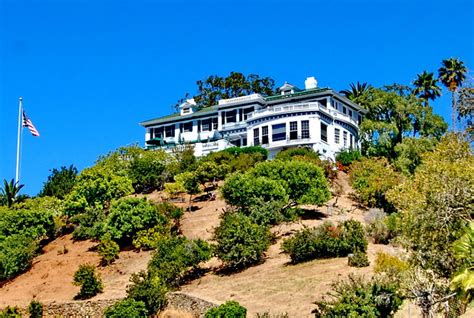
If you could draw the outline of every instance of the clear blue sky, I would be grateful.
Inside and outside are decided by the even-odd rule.
[[[170,106],[187,91],[195,93],[195,81],[212,74],[227,75],[231,70],[273,77],[279,85],[286,81],[301,87],[307,76],[316,76],[320,86],[328,86],[338,90],[346,88],[350,82],[366,81],[376,86],[396,82],[409,84],[422,70],[436,71],[444,58],[459,57],[470,68],[474,67],[473,1],[384,1],[213,1],[160,1],[44,0],[40,1],[0,0],[0,179],[14,177],[18,97],[23,96],[25,110],[42,135],[35,139],[25,129],[24,134],[21,182],[26,185],[22,193],[37,194],[49,174],[49,169],[72,164],[82,169],[93,164],[98,156],[123,145],[144,141],[144,129],[137,125],[140,121],[168,114],[171,110]],[[449,119],[449,96],[445,90],[443,96],[434,105],[437,112]]]

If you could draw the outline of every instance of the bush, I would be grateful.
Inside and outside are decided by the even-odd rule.
[[[70,192],[75,184],[76,179],[78,172],[77,168],[71,165],[67,168],[63,165],[60,170],[56,169],[50,170],[51,174],[49,175],[47,180],[44,184],[42,189],[39,194],[40,197],[47,196],[52,196],[57,198],[62,199]]]
[[[240,213],[225,213],[222,218],[220,224],[216,229],[214,238],[217,243],[215,250],[216,255],[230,268],[238,269],[246,267],[256,263],[262,260],[264,253],[270,245],[271,239],[271,234],[269,230],[266,226],[256,224],[248,217]]]
[[[391,215],[387,216],[383,211],[375,209],[371,209],[368,214],[365,218],[368,224],[367,229],[368,236],[372,238],[375,244],[387,244],[394,238],[398,235],[398,217],[397,213],[392,213]]]
[[[132,181],[128,177],[115,174],[117,172],[100,165],[83,170],[78,177],[75,185],[70,193],[66,196],[65,203],[65,207],[67,215],[73,215],[84,212],[87,207],[96,207],[100,209],[108,207],[109,203],[114,199],[133,193]]]
[[[125,318],[123,317],[132,318],[144,318],[148,317],[148,313],[145,304],[141,301],[137,301],[133,299],[128,298],[120,301],[116,303],[110,307],[103,313],[106,318]]]
[[[102,264],[109,265],[117,258],[120,251],[120,247],[119,246],[116,242],[112,240],[110,233],[106,233],[101,239],[101,240],[98,246],[98,252],[99,254],[102,258]]]
[[[39,318],[43,317],[43,306],[41,302],[34,300],[32,300],[29,305],[28,308],[29,317],[32,318]]]
[[[109,215],[107,219],[107,231],[111,233],[112,239],[122,246],[130,245],[136,237],[138,232],[158,226],[167,227],[168,223],[167,217],[161,213],[154,204],[149,202],[145,199],[135,198],[122,198],[112,203]]]
[[[223,196],[227,203],[240,208],[246,211],[252,206],[258,205],[261,201],[270,202],[274,201],[283,202],[288,202],[288,196],[284,187],[277,181],[264,177],[256,177],[246,174],[236,173],[228,178],[221,190]]]
[[[38,248],[38,242],[31,237],[19,234],[14,234],[0,241],[0,281],[10,279],[29,268]]]
[[[169,290],[162,280],[157,276],[153,276],[148,273],[142,271],[137,274],[133,274],[130,280],[131,284],[127,288],[127,294],[129,298],[133,299],[138,302],[142,302],[144,303],[148,313],[148,315],[152,315],[162,308],[166,305],[166,294]]]
[[[129,173],[128,174],[132,182],[132,185],[136,193],[149,192],[161,188],[165,178],[164,173],[165,169],[165,165],[162,160],[163,160],[162,156],[156,155],[157,153],[153,151],[146,151],[136,158],[130,163]]]
[[[306,228],[295,233],[295,235],[285,240],[282,244],[282,250],[289,255],[293,263],[298,263],[318,258],[339,257],[343,257],[358,250],[358,251],[365,252],[367,248],[367,242],[361,222],[353,220],[348,220],[341,223],[336,227],[330,222],[326,222],[320,226],[315,228]]]
[[[82,264],[76,272],[75,272],[73,280],[73,284],[81,287],[79,294],[75,297],[78,299],[87,299],[92,297],[102,292],[103,288],[102,281],[100,277],[96,274],[94,265]]]
[[[400,278],[401,274],[408,270],[409,266],[408,263],[395,256],[381,252],[376,253],[376,258],[374,268],[374,273],[384,273],[391,277],[396,278]]]
[[[248,211],[242,210],[241,212],[247,215],[251,218],[254,223],[261,225],[275,225],[287,220],[292,220],[296,217],[296,213],[292,214],[293,210],[289,208],[284,208],[286,202],[276,201],[266,201],[257,198],[255,201],[255,204],[249,207]]]
[[[6,209],[0,213],[0,241],[9,236],[17,234],[37,239],[49,238],[53,238],[55,233],[55,224],[52,211],[38,208],[34,210],[19,208],[21,209]]]
[[[391,168],[386,158],[368,158],[354,163],[351,168],[350,177],[351,182],[357,194],[358,199],[361,203],[370,207],[382,208],[387,212],[395,211],[393,205],[389,203],[386,197],[386,193],[391,189],[403,182],[401,176]]]
[[[370,265],[370,263],[369,261],[366,253],[358,251],[356,251],[352,254],[349,254],[348,257],[348,265],[352,267],[366,267]]]
[[[207,311],[204,318],[245,318],[247,313],[246,307],[241,306],[238,302],[234,301],[228,301],[223,304],[217,307],[212,308]]]
[[[341,163],[342,165],[346,167],[351,165],[354,161],[357,161],[361,159],[361,154],[359,150],[345,150],[341,152],[339,152],[336,156],[336,161]]]
[[[293,161],[287,162],[279,160],[273,160],[258,164],[248,172],[252,179],[263,177],[276,181],[282,185],[288,195],[290,200],[294,201],[300,204],[314,204],[319,205],[329,200],[330,196],[327,181],[321,168],[309,162],[297,161]]]
[[[102,209],[93,207],[88,207],[81,213],[77,214],[70,218],[70,222],[74,225],[74,229],[72,235],[75,240],[98,239],[104,235],[106,231],[106,217],[105,213]]]
[[[170,237],[168,238],[163,238],[157,242],[156,250],[148,264],[148,271],[150,275],[161,278],[159,279],[168,286],[178,285],[179,280],[186,272],[190,268],[194,268],[201,262],[209,260],[211,256],[211,247],[207,242],[200,240],[190,240],[184,237]]]
[[[402,304],[403,300],[396,283],[378,278],[374,278],[370,281],[365,281],[359,277],[350,276],[346,281],[341,281],[334,283],[332,287],[333,291],[330,295],[332,296],[332,300],[322,300],[315,303],[317,307],[313,312],[317,318],[322,317],[328,318],[345,317],[392,317]]]
[[[0,318],[21,318],[22,316],[21,312],[19,308],[15,306],[14,307],[8,306],[1,310],[0,313]]]
[[[249,146],[247,147],[231,147],[224,150],[222,151],[232,155],[235,156],[242,154],[257,154],[255,153],[261,154],[264,158],[265,160],[268,156],[268,150],[260,146]]]

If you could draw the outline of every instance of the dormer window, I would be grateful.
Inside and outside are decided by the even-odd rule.
[[[288,95],[293,94],[296,92],[294,91],[299,91],[299,89],[293,85],[286,82],[285,81],[284,85],[279,88],[279,90],[281,93],[281,95]]]
[[[190,114],[194,112],[194,108],[196,105],[194,99],[189,99],[187,100],[179,106],[180,110],[180,115],[186,115]]]
[[[191,111],[189,107],[185,108],[183,108],[182,113],[185,114],[190,113],[190,111]]]

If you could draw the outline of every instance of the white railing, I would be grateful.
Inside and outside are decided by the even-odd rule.
[[[317,110],[321,109],[326,110],[326,108],[321,106],[318,102],[312,102],[310,103],[301,103],[290,105],[286,105],[270,107],[268,108],[257,110],[247,115],[247,120],[253,118],[260,117],[277,113],[304,110],[308,110],[313,109]]]

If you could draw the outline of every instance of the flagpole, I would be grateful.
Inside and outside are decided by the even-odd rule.
[[[23,101],[22,97],[19,97],[19,102],[18,121],[18,129],[17,144],[16,163],[16,168],[15,183],[19,185],[19,179],[20,159],[20,151],[21,137],[22,117],[22,101]]]

